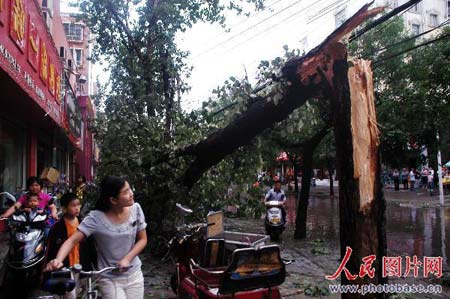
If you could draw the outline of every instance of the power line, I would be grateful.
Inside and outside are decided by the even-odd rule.
[[[305,0],[297,0],[297,1],[280,10],[273,14],[267,17],[253,25],[248,27],[245,29],[234,35],[223,41],[208,49],[194,57],[193,58],[194,61],[198,56],[201,56],[228,42],[235,39],[236,37],[240,36],[244,33],[245,33],[259,25],[274,17],[284,11],[298,4]]]
[[[254,39],[262,34],[266,33],[282,24],[284,24],[291,23],[286,21],[289,20],[296,16],[302,12],[310,8],[315,5],[317,5],[321,1],[323,0],[320,0],[314,4],[307,7],[305,7],[294,13],[290,15],[286,18],[284,19],[280,22],[276,23],[253,35],[247,39],[234,45],[230,48],[226,50],[226,52],[234,50],[235,48],[240,46]]]
[[[330,11],[338,6],[346,4],[349,0],[342,2],[342,0],[338,0],[334,2],[325,7],[320,10],[319,10],[318,14],[314,15],[309,18],[307,24],[311,23],[320,18],[326,14],[330,12]]]
[[[359,36],[388,20],[396,14],[391,13],[383,17],[378,19],[367,26],[362,30],[358,32]],[[249,39],[243,42],[236,44],[233,48],[245,43],[259,35],[268,31],[280,25],[282,22],[280,22],[264,30],[253,36]],[[398,44],[406,42],[409,40],[413,39],[437,29],[438,28],[443,26],[446,23],[444,22],[436,28],[434,28],[417,36],[408,39],[391,45],[386,46],[385,49],[390,48]],[[399,53],[391,56],[394,57],[386,57],[374,62],[374,65],[386,60],[393,58],[404,53]],[[283,23],[297,15],[301,12],[307,8],[304,8],[291,15],[284,19]],[[434,42],[433,40],[429,42],[425,43],[409,49],[404,52],[405,53]],[[411,6],[421,1],[421,0],[412,0],[407,3]],[[395,13],[400,13],[398,12],[402,11],[399,6],[395,11]],[[407,6],[405,4],[401,7],[405,10]],[[307,7],[308,8],[313,6],[319,2],[316,3]],[[445,37],[437,38],[436,41],[441,39]],[[402,14],[406,12],[403,10]],[[328,11],[324,13],[322,14],[328,13]],[[382,51],[383,49],[378,50]]]
[[[407,38],[398,42],[388,45],[369,54],[362,55],[360,58],[366,59],[367,58],[374,55],[378,52],[380,52],[391,48],[399,45],[416,39],[420,37],[436,30],[446,25],[450,22],[450,19],[448,19],[443,22],[437,26],[433,28],[413,36]]]
[[[382,58],[373,62],[372,65],[374,66],[373,69],[376,69],[375,65],[379,65],[384,62],[391,59],[401,55],[412,51],[422,47],[433,43],[444,39],[450,37],[450,32],[439,37],[425,42],[410,48],[404,50],[398,53],[388,56]],[[232,107],[236,104],[237,104],[237,100],[217,111],[213,112],[212,116],[214,116]],[[436,27],[431,30],[429,30],[429,32],[443,26],[444,23],[450,22],[450,20],[447,20],[440,25]],[[260,87],[257,91],[255,90],[254,89],[254,93],[259,91],[263,89],[269,85],[270,84],[265,84],[261,89]],[[274,81],[270,81],[271,84]],[[415,37],[416,39],[419,35]],[[404,42],[406,41],[401,41]]]
[[[247,22],[253,17],[255,17],[261,13],[265,11],[270,11],[274,6],[284,0],[276,0],[268,6],[263,10],[258,11],[253,15],[249,15],[246,19],[239,22],[234,23],[236,24],[231,24],[230,26],[231,28],[229,29],[234,29],[231,27],[238,27],[243,24]]]
[[[233,46],[230,50],[232,50],[237,47],[245,43],[246,43],[260,35],[269,31],[283,23],[284,24],[289,23],[291,22],[285,22],[290,19],[291,19],[297,15],[305,10],[315,6],[321,3],[322,0],[318,0],[318,1],[308,6],[304,7],[296,12],[290,15],[281,22],[279,22],[269,27],[267,27],[262,31],[254,35],[248,39]],[[330,12],[336,6],[328,5],[325,9],[325,11],[321,11],[320,16],[314,16],[314,20]],[[272,83],[272,81],[271,80],[269,84],[264,84],[262,88],[257,88],[258,90],[259,91],[263,89]],[[234,106],[233,102],[232,105],[228,105],[226,109],[221,110],[213,114],[215,115],[230,107]],[[341,3],[334,2],[340,5]]]
[[[425,42],[399,52],[399,53],[394,54],[383,57],[373,62],[373,65],[378,65],[382,62],[386,61],[399,56],[422,47],[436,42],[444,39],[448,37],[450,37],[450,33],[449,33],[442,35],[439,37]]]
[[[242,25],[246,23],[250,20],[251,20],[263,12],[267,11],[271,11],[271,7],[272,8],[283,0],[276,0],[268,6],[263,10],[258,11],[254,14],[249,16],[243,20],[233,23],[235,24],[226,25],[225,28],[229,28],[226,30],[229,32],[224,32],[220,33],[213,38],[213,42],[211,41],[207,43],[209,44],[216,44],[221,38],[222,37],[228,33],[233,31],[237,29]]]
[[[351,35],[349,39],[350,42],[359,37],[370,30],[381,24],[385,22],[399,13],[409,8],[423,0],[410,0],[404,4],[394,9],[388,13],[382,16],[374,21],[370,23],[362,29]]]
[[[383,26],[382,26],[375,31],[375,33],[377,33],[385,29],[386,28],[395,21],[395,19],[391,19],[390,21]],[[398,17],[400,17],[411,9],[414,6],[412,6],[410,7],[399,14]]]

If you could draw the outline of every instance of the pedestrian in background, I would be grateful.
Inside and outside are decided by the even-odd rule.
[[[429,172],[427,167],[422,167],[422,169],[420,179],[420,186],[418,187],[423,187],[425,189],[427,188],[428,176]]]
[[[406,190],[408,190],[408,172],[405,167],[404,169],[403,167],[401,174],[401,180],[403,185],[403,189]]]
[[[400,174],[399,170],[396,168],[395,168],[392,175],[393,177],[394,183],[394,187],[395,191],[398,191],[399,190]]]
[[[414,191],[415,185],[415,176],[416,178],[415,170],[416,169],[412,168],[409,173],[410,190],[410,191]]]
[[[427,185],[428,191],[431,197],[432,195],[433,197],[434,189],[434,174],[430,173],[432,172],[430,170],[427,177]]]

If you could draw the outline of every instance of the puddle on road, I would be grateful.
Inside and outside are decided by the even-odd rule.
[[[449,223],[450,215],[450,209],[447,207],[416,207],[413,205],[401,205],[390,203],[388,200],[386,212],[386,224],[388,251],[391,255],[412,256],[416,254],[419,258],[425,256],[442,256],[444,267],[450,267],[450,263],[447,258],[450,254],[450,227]],[[331,198],[327,195],[323,194],[318,196],[311,197],[309,203],[307,227],[308,225],[308,233],[316,238],[322,238],[326,240],[339,240],[339,211],[338,207],[339,201],[337,197]],[[288,222],[295,227],[295,196],[291,194],[288,198]]]

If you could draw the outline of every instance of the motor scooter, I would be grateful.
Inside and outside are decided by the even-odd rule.
[[[283,207],[284,203],[279,201],[266,201],[265,204],[266,208],[265,225],[266,234],[270,236],[270,241],[278,241],[283,232],[285,228],[285,217],[283,217]]]
[[[46,243],[44,229],[48,217],[47,213],[38,213],[32,212],[18,211],[8,219],[8,226],[10,233],[10,242],[8,252],[5,259],[6,269],[6,276],[12,272],[14,280],[30,281],[40,273],[42,263],[45,257]]]
[[[221,299],[230,298],[239,299],[248,298],[252,299],[267,298],[277,299],[281,298],[278,286],[283,283],[286,276],[285,265],[280,256],[280,248],[276,245],[233,249],[230,255],[227,251],[226,239],[221,237],[208,238],[205,231],[215,224],[210,222],[208,217],[208,223],[200,223],[178,226],[176,235],[169,242],[169,250],[163,261],[171,255],[176,266],[176,272],[171,281],[171,286],[178,298],[201,298],[210,299],[214,298]],[[183,215],[189,215],[193,211],[177,204],[177,210]]]

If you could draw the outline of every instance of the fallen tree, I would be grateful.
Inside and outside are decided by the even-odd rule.
[[[289,61],[282,70],[282,74],[278,81],[280,88],[268,97],[254,96],[247,110],[225,127],[196,144],[187,147],[177,154],[182,155],[192,155],[194,159],[185,172],[182,181],[183,185],[190,189],[204,172],[240,147],[250,143],[253,138],[264,130],[281,121],[312,97],[317,97],[331,101],[333,123],[336,146],[337,173],[340,179],[339,190],[340,235],[341,253],[343,264],[332,277],[336,278],[341,277],[342,284],[382,284],[388,279],[382,277],[381,259],[386,253],[385,218],[385,203],[379,178],[378,141],[370,64],[364,61],[354,61],[349,67],[346,48],[340,41],[355,28],[367,19],[379,13],[383,8],[369,9],[369,4],[364,6],[353,16],[334,32],[320,45],[302,57]],[[342,298],[353,298],[372,297],[385,298],[386,294],[371,294],[363,296],[359,294],[342,294]],[[353,251],[347,258],[348,248]]]
[[[335,61],[346,59],[346,47],[338,42],[354,29],[366,20],[382,11],[382,7],[369,10],[370,3],[360,9],[357,13],[338,28],[321,44],[302,57],[289,61],[282,70],[282,75],[277,79],[279,86],[275,92],[265,97],[255,95],[248,101],[252,103],[245,111],[223,129],[217,131],[198,143],[188,146],[177,153],[178,156],[189,155],[194,158],[185,172],[181,184],[190,189],[209,168],[217,163],[240,147],[249,144],[253,138],[266,129],[283,120],[296,109],[304,104],[309,98],[322,96],[327,83],[323,80],[325,76],[330,82],[333,75],[333,65]]]

